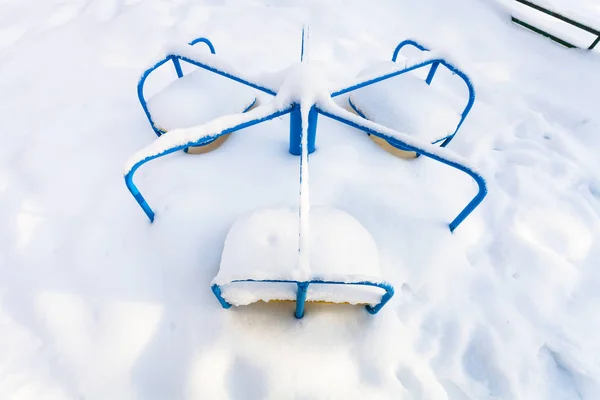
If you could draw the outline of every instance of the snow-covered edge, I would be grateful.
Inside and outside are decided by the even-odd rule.
[[[348,284],[358,284],[365,282],[376,284],[392,285],[390,283],[377,276],[349,274],[351,275],[335,274],[318,274],[306,276],[302,279],[298,280],[291,269],[289,274],[283,274],[275,276],[266,276],[263,274],[253,273],[243,276],[234,275],[223,278],[218,275],[212,280],[211,285],[214,284],[222,286],[234,283],[237,281],[254,281],[275,280],[290,281],[290,283],[299,282],[310,281],[314,280],[319,281],[338,282]]]
[[[439,50],[435,50],[431,51],[422,51],[419,55],[412,57],[403,57],[396,60],[397,67],[390,67],[388,71],[384,75],[391,74],[411,68],[430,61],[440,60],[444,61],[458,69],[460,69],[456,62],[447,52]],[[339,85],[332,90],[331,93],[336,94],[340,92],[344,92],[349,88],[358,86],[381,77],[383,73],[379,72],[377,73],[367,74],[363,76],[360,76],[349,82],[343,85]]]
[[[192,146],[199,141],[206,138],[213,138],[218,136],[226,130],[231,129],[248,122],[265,118],[278,111],[283,111],[276,107],[275,103],[272,102],[265,105],[244,113],[239,113],[222,116],[212,120],[204,124],[191,127],[172,130],[154,140],[152,143],[138,151],[126,162],[124,169],[124,175],[129,174],[136,165],[146,159],[153,157],[177,147],[182,147]]]
[[[358,125],[369,128],[403,142],[408,145],[425,151],[446,161],[462,165],[462,166],[483,177],[478,171],[467,159],[452,151],[444,147],[437,146],[407,134],[384,126],[370,120],[367,120],[340,107],[331,99],[326,101],[320,100],[317,104],[318,108],[325,112],[350,121]]]
[[[171,56],[177,56],[184,57],[205,65],[229,75],[234,76],[249,82],[257,86],[262,87],[271,91],[277,94],[277,88],[274,84],[278,80],[274,79],[270,80],[266,79],[261,79],[261,77],[247,74],[235,67],[225,60],[215,54],[205,52],[196,47],[185,44],[177,43],[168,43],[160,54],[154,59],[157,63]]]

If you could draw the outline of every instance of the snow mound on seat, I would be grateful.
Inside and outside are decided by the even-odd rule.
[[[377,247],[370,234],[356,219],[341,210],[321,207],[312,207],[310,216],[311,236],[310,271],[300,270],[298,265],[299,227],[298,209],[291,208],[268,209],[254,212],[239,219],[233,224],[226,238],[219,271],[213,282],[224,286],[222,290],[223,298],[235,305],[243,305],[262,300],[296,300],[296,285],[287,283],[240,282],[229,284],[236,280],[283,280],[306,281],[315,279],[350,283],[365,281],[381,283]],[[310,284],[307,297],[308,301],[323,301],[376,304],[380,301],[385,290],[375,287],[366,287],[362,285]]]
[[[425,81],[409,73],[405,73],[390,79],[379,82],[352,92],[349,97],[352,105],[368,119],[398,131],[404,132],[430,142],[439,141],[454,133],[461,117],[461,111],[467,101],[444,91],[435,85],[435,77],[432,85],[428,85]],[[369,67],[362,71],[360,76],[382,74],[398,68],[397,62],[387,61]]]
[[[253,104],[256,98],[256,90],[227,78],[203,69],[198,69],[176,80],[151,98],[148,102],[148,107],[154,123],[157,128],[167,131],[175,129],[186,128],[205,123],[220,116],[239,113],[245,110]]]

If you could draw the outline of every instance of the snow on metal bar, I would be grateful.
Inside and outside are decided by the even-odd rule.
[[[165,58],[171,58],[176,57],[197,66],[208,70],[256,89],[268,94],[276,95],[277,90],[264,82],[259,83],[256,77],[243,73],[215,54],[209,54],[187,44],[184,45],[178,44],[171,44],[166,47],[166,52],[161,55],[157,62]]]
[[[446,53],[439,51],[430,51],[421,53],[417,56],[405,59],[403,63],[399,62],[397,68],[392,68],[384,75],[376,74],[360,77],[353,82],[338,89],[332,91],[331,97],[335,97],[374,83],[382,81],[409,71],[411,71],[436,62],[441,62],[453,65],[455,64],[448,61],[450,59]]]

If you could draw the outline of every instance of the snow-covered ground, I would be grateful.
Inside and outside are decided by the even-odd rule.
[[[600,113],[600,55],[566,48],[514,25],[496,2],[471,0],[304,1],[206,1],[64,0],[59,2],[0,0],[0,119],[3,125],[0,150],[0,399],[9,399],[535,399],[600,399]],[[476,192],[468,177],[423,157],[410,161],[398,159],[381,150],[363,134],[320,116],[316,152],[310,157],[311,204],[340,208],[353,216],[370,231],[378,247],[382,277],[396,286],[396,295],[375,317],[351,305],[308,305],[304,319],[293,318],[293,303],[257,304],[224,311],[210,291],[227,231],[236,218],[258,208],[298,205],[298,158],[288,154],[288,117],[237,132],[219,149],[206,155],[175,154],[150,164],[135,177],[158,214],[151,225],[124,186],[122,170],[130,156],[156,139],[136,98],[136,84],[142,72],[171,41],[186,42],[201,35],[211,38],[219,55],[251,74],[280,70],[299,60],[302,24],[311,25],[311,57],[328,63],[337,77],[350,79],[373,62],[389,59],[397,42],[410,36],[448,53],[471,76],[478,94],[473,110],[449,148],[476,165],[488,179],[489,195],[452,235],[445,226]],[[148,85],[155,92],[176,77],[171,68],[163,68]],[[440,75],[433,82],[452,85],[452,77]],[[582,7],[596,8],[596,0],[581,1]]]

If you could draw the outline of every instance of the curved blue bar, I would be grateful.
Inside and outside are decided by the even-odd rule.
[[[137,89],[138,98],[141,104],[145,114],[152,128],[155,132],[159,138],[164,132],[158,129],[155,125],[150,114],[144,95],[143,88],[146,80],[151,73],[171,59],[168,57],[158,62],[144,72],[140,78],[138,82]]]
[[[416,48],[422,51],[429,51],[429,49],[412,39],[408,39],[399,43],[394,51],[392,58],[392,61],[395,62],[400,51],[404,46],[408,45]],[[425,81],[429,86],[432,80],[439,65],[438,63],[434,63],[431,67]]]
[[[223,308],[228,309],[233,306],[226,301],[225,301],[223,297],[222,296],[220,286],[213,284],[211,287],[211,289],[217,298]]]
[[[469,98],[466,106],[461,115],[461,118],[454,132],[442,140],[444,140],[440,147],[445,147],[452,139],[456,134],[462,125],[467,115],[470,111],[475,101],[475,91],[470,79],[466,74],[444,59],[438,58],[440,59],[432,59],[401,70],[396,71],[373,78],[363,82],[358,83],[343,89],[337,91],[331,94],[332,98],[382,81],[429,65],[441,64],[460,77],[465,83],[469,91]]]
[[[160,61],[145,71],[138,82],[137,91],[139,100],[146,116],[152,128],[159,137],[166,132],[156,128],[156,127],[149,112],[143,92],[144,85],[147,78],[152,72],[165,63],[170,60],[173,62],[178,78],[182,78],[183,74],[180,63],[178,58],[174,57],[167,57]],[[199,42],[205,43],[209,48],[212,54],[215,54],[215,49],[212,43],[207,38],[199,37],[188,44],[193,45]]]
[[[410,39],[406,39],[408,40],[401,41],[397,46],[394,51],[392,58],[392,61],[395,62],[400,51],[404,46],[408,45],[416,48],[422,51],[429,51],[429,49],[414,40]]]
[[[207,136],[201,139],[172,147],[162,152],[145,158],[135,164],[125,176],[125,182],[130,192],[148,217],[151,223],[153,222],[155,213],[141,194],[133,181],[133,176],[137,169],[144,164],[152,160],[184,149],[189,147],[205,145],[219,137],[232,132],[287,114],[291,111],[291,106],[286,109],[274,112],[265,117],[253,119],[249,119],[239,124],[212,135]]]
[[[208,46],[210,51],[212,54],[216,54],[215,48],[214,47],[212,43],[208,39],[203,37],[199,37],[188,43],[191,47],[192,46],[198,43],[204,43]],[[183,72],[178,58],[172,58],[173,62],[178,78],[182,78],[183,76]]]
[[[370,127],[357,123],[327,112],[317,107],[319,113],[330,118],[384,139],[392,145],[402,150],[411,151],[418,153],[464,172],[473,178],[478,185],[478,193],[449,225],[450,232],[453,232],[460,224],[481,202],[487,194],[487,187],[485,179],[478,173],[466,166],[432,153],[422,148],[414,146],[375,130]]]
[[[212,43],[209,39],[203,37],[199,37],[189,42],[189,45],[193,46],[198,43],[204,43],[208,46],[210,51],[212,54],[216,54],[215,48],[214,47]]]
[[[386,282],[378,282],[364,281],[352,282],[330,281],[318,279],[314,279],[307,281],[302,281],[267,279],[263,280],[251,279],[245,279],[243,280],[234,280],[228,283],[250,282],[265,283],[294,283],[298,285],[297,300],[297,304],[295,314],[296,318],[302,318],[304,314],[304,304],[306,300],[306,290],[310,284],[322,284],[345,285],[358,285],[378,287],[384,289],[386,293],[382,297],[380,302],[376,306],[366,305],[365,308],[371,314],[375,314],[380,311],[383,307],[394,295],[394,289],[392,285]],[[221,287],[214,283],[211,288],[223,308],[230,308],[231,304],[226,301],[222,296]]]

